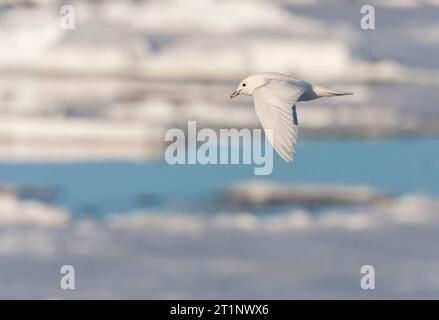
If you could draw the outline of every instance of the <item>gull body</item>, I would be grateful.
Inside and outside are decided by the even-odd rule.
[[[323,97],[350,95],[353,93],[330,89],[320,86],[279,73],[269,72],[251,75],[241,81],[236,91],[235,90],[229,98],[233,98],[241,94],[253,96],[256,113],[260,121],[268,139],[276,151],[284,160],[288,162],[293,160],[299,125],[297,116],[296,103],[300,101],[308,101]]]

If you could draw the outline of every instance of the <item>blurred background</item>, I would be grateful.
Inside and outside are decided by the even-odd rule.
[[[0,13],[0,298],[79,298],[222,299],[365,298],[439,298],[439,137],[439,23],[439,1],[368,1],[375,9],[375,30],[363,30],[360,26],[362,1],[284,0],[268,1],[170,0],[120,1],[1,0]],[[241,80],[250,73],[276,71],[335,89],[354,92],[353,96],[319,100],[298,104],[300,131],[295,162],[287,165],[275,154],[273,174],[255,177],[251,165],[169,165],[164,161],[165,133],[170,128],[186,128],[188,119],[197,121],[198,128],[260,128],[250,97],[227,98]],[[68,263],[76,268],[76,290],[60,290],[60,267]],[[364,264],[375,266],[376,290],[361,290],[361,268]],[[74,7],[74,29],[62,29],[63,5]]]

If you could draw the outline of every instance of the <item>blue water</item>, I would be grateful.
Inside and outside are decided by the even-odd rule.
[[[435,195],[439,195],[439,139],[414,139],[412,140],[352,140],[302,141],[298,146],[295,161],[291,164],[284,163],[280,158],[276,156],[273,173],[268,176],[253,176],[253,165],[179,165],[171,166],[161,161],[141,163],[123,162],[67,163],[58,164],[48,163],[0,163],[0,184],[9,184],[21,186],[45,186],[57,188],[58,192],[53,202],[57,205],[64,207],[77,216],[88,214],[100,216],[110,213],[130,211],[141,208],[159,208],[189,209],[209,201],[223,188],[233,183],[254,178],[267,181],[351,184],[371,185],[381,190],[398,194],[403,193],[425,193]]]

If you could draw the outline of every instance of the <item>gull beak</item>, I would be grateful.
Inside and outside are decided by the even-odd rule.
[[[235,91],[230,95],[230,99],[231,99],[237,96],[241,93],[241,90],[237,90]]]

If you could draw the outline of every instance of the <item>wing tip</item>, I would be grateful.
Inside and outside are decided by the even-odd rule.
[[[290,154],[284,154],[280,152],[276,151],[279,156],[286,162],[288,163],[293,162],[294,162],[294,151]]]

